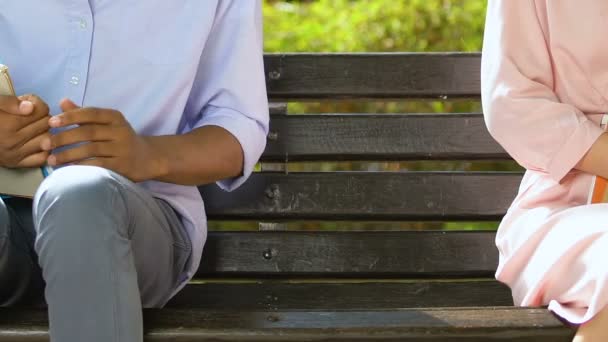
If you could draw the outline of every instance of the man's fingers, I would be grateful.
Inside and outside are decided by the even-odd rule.
[[[49,115],[50,109],[46,102],[45,102],[39,97],[35,95],[31,94],[27,94],[27,95],[20,96],[19,99],[23,101],[28,101],[32,103],[34,107],[34,109],[32,113],[33,116],[40,117],[46,117]]]
[[[48,124],[48,117],[45,116],[30,124],[22,128],[16,132],[15,137],[16,135],[16,140],[19,144],[17,146],[21,145],[35,137],[39,136],[46,132],[48,132],[50,128]]]
[[[46,161],[48,157],[48,152],[40,152],[30,155],[29,155],[20,161],[17,165],[17,167],[22,168],[40,167],[46,164]]]
[[[66,112],[75,110],[79,108],[81,108],[72,101],[69,99],[65,98],[60,101],[60,107],[63,112]]]
[[[44,151],[41,146],[42,145],[42,141],[48,139],[51,133],[45,133],[35,137],[29,140],[19,147],[17,151],[18,151],[19,155],[23,156],[27,156]]]
[[[81,108],[71,111],[65,112],[53,117],[49,121],[49,125],[55,128],[60,127],[64,127],[73,125],[94,124],[109,125],[121,122],[124,118],[120,112],[112,110],[101,110],[97,108]]]
[[[34,111],[34,103],[31,101],[26,99],[22,100],[16,97],[12,96],[0,96],[0,111],[7,114],[18,115],[31,115]]]
[[[83,142],[108,141],[113,140],[113,126],[94,124],[89,125],[84,125],[68,130],[61,132],[50,137],[47,141],[43,142],[42,147],[46,150],[56,149],[57,148]]]
[[[90,143],[87,143],[49,156],[48,160],[48,164],[52,166],[61,165],[85,160],[90,158],[105,157],[113,157],[117,149],[114,144],[107,142],[94,142]]]

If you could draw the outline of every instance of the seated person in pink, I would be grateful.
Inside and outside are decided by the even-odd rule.
[[[608,204],[587,204],[594,176],[608,177],[608,136],[601,127],[602,118],[608,111],[608,2],[603,0],[576,1],[544,0],[489,0],[484,43],[482,69],[482,98],[487,126],[495,139],[527,170],[517,196],[500,225],[496,241],[501,256],[496,278],[512,287],[515,304],[523,306],[547,305],[555,314],[580,327],[574,341],[608,341],[608,208]]]

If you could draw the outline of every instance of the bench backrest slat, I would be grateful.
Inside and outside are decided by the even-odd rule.
[[[265,65],[269,97],[274,100],[298,100],[362,98],[451,98],[478,98],[480,93],[479,73],[480,65],[480,55],[473,53],[372,53],[370,54],[271,54],[266,56]]]
[[[203,263],[199,270],[199,276],[229,275],[248,276],[313,276],[346,277],[381,277],[446,275],[459,276],[490,276],[496,269],[498,258],[494,244],[495,232],[283,232],[211,232],[203,256]]]
[[[494,140],[487,131],[482,114],[445,114],[423,115],[401,114],[382,115],[366,114],[329,114],[325,115],[293,115],[273,116],[267,147],[262,161],[299,161],[364,160],[374,161],[391,160],[469,160],[512,159]]]
[[[341,173],[268,173],[254,174],[250,180],[235,192],[227,193],[213,185],[202,188],[208,216],[213,219],[268,220],[274,219],[383,220],[494,220],[503,216],[516,193],[521,177],[520,173],[459,173],[443,172],[437,173],[345,172]]]

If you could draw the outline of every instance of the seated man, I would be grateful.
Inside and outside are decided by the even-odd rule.
[[[268,126],[268,108],[263,72],[261,0],[176,0],[106,1],[102,0],[56,1],[22,0],[0,2],[0,59],[10,67],[18,97],[0,97],[0,167],[39,167],[47,163],[56,169],[39,188],[33,202],[16,199],[0,200],[0,297],[4,306],[19,303],[46,283],[45,295],[49,310],[51,339],[56,342],[125,342],[142,341],[142,307],[161,307],[190,280],[198,267],[206,235],[204,206],[196,185],[218,181],[219,186],[230,191],[246,181],[264,148]]]

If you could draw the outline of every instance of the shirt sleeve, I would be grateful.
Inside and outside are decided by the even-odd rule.
[[[527,169],[536,170],[548,173],[558,183],[569,171],[573,169],[603,132],[599,126],[588,119],[585,114],[573,106],[560,101],[554,90],[554,76],[552,64],[545,37],[538,15],[535,0],[489,0],[488,5],[481,71],[482,99],[486,124],[490,133],[517,162]]]
[[[263,44],[261,0],[219,0],[215,20],[203,50],[188,106],[193,114],[186,117],[188,130],[212,125],[221,127],[229,132],[240,142],[244,155],[244,169],[242,175],[232,179],[223,180],[216,183],[224,190],[231,191],[243,184],[251,174],[258,160],[265,148],[269,125],[269,117],[263,58]],[[202,108],[194,112],[191,108]]]

